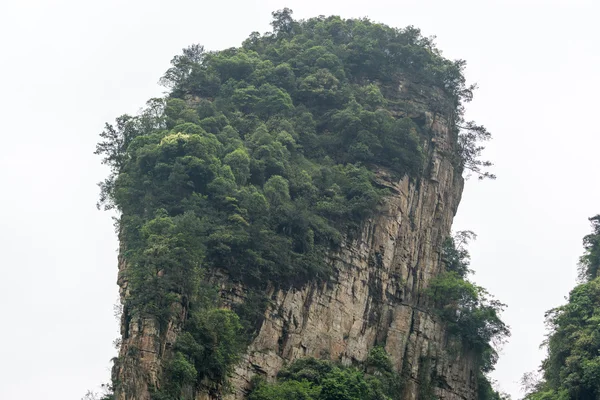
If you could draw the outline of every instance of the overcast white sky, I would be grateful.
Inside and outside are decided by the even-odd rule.
[[[109,214],[96,211],[97,185],[106,172],[92,153],[104,123],[123,113],[134,113],[150,98],[163,93],[157,82],[173,56],[195,41],[215,50],[238,45],[251,31],[269,31],[270,12],[287,6],[294,9],[296,18],[335,14],[345,17],[367,17],[397,27],[416,25],[427,35],[437,35],[437,43],[447,57],[467,59],[467,79],[480,85],[467,115],[488,127],[496,139],[488,145],[487,157],[495,161],[496,182],[468,182],[454,228],[474,230],[480,237],[471,247],[475,280],[509,305],[504,317],[514,332],[494,374],[503,389],[519,397],[518,377],[537,367],[544,353],[537,348],[544,336],[543,311],[560,304],[575,282],[577,260],[582,251],[581,238],[590,231],[587,217],[600,213],[598,99],[600,91],[600,34],[597,21],[600,3],[593,0],[447,1],[324,0],[250,1],[115,0],[91,1],[60,0],[1,0],[0,5],[0,114],[2,118],[0,161],[0,269],[0,400],[77,400],[109,378],[109,361],[116,354],[110,342],[119,334],[112,307],[117,298],[116,240]]]

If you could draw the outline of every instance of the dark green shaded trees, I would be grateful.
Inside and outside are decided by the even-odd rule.
[[[584,282],[573,289],[566,304],[546,312],[546,323],[550,330],[546,342],[548,354],[541,366],[542,380],[528,384],[527,400],[575,400],[600,399],[600,334],[600,279],[597,274],[600,260],[600,215],[590,218],[593,232],[583,238],[584,254],[579,261],[580,277]]]
[[[297,360],[278,374],[278,381],[274,384],[258,381],[249,396],[249,400],[286,400],[290,399],[305,400],[384,400],[399,399],[400,393],[401,378],[393,372],[391,363],[384,350],[376,346],[371,352],[365,364],[359,368],[340,366],[328,361],[323,361],[310,358]]]
[[[581,256],[579,264],[579,276],[582,281],[590,281],[598,277],[598,273],[600,269],[600,215],[597,215],[589,219],[592,226],[592,232],[584,237],[583,242],[584,249],[585,251],[583,256]]]
[[[509,329],[500,319],[499,314],[505,305],[496,300],[490,298],[486,290],[462,278],[453,272],[447,272],[433,279],[428,289],[432,299],[439,305],[439,314],[447,324],[450,333],[460,338],[467,348],[472,349],[478,356],[479,367],[484,373],[492,370],[497,360],[498,356],[494,347],[509,335]]]
[[[437,313],[447,325],[448,333],[459,339],[461,345],[464,350],[473,352],[476,356],[478,372],[478,400],[489,400],[500,399],[500,394],[493,389],[486,375],[493,370],[498,358],[497,348],[510,336],[509,327],[501,320],[500,315],[505,305],[495,299],[483,288],[474,284],[465,278],[471,272],[469,268],[470,256],[465,247],[469,240],[475,237],[475,233],[468,231],[462,231],[447,239],[442,250],[442,261],[445,265],[446,271],[431,280],[427,292],[435,307]]]

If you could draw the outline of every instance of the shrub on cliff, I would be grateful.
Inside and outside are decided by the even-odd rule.
[[[447,270],[432,279],[426,291],[434,306],[434,310],[446,324],[449,333],[459,340],[463,348],[468,351],[472,351],[476,356],[478,372],[477,380],[478,384],[478,399],[483,400],[491,400],[500,399],[500,394],[493,389],[486,374],[493,370],[498,358],[497,350],[510,334],[509,327],[500,319],[500,314],[505,307],[502,303],[490,296],[488,292],[483,288],[474,284],[467,279],[469,272],[470,256],[466,248],[468,241],[476,236],[471,231],[462,231],[446,240],[442,249],[442,260]]]
[[[276,383],[268,383],[258,380],[249,396],[249,400],[389,400],[399,398],[401,393],[398,386],[401,382],[401,378],[392,371],[390,362],[382,348],[377,347],[372,350],[366,363],[358,368],[341,366],[328,361],[317,360],[313,358],[299,359],[280,372]]]

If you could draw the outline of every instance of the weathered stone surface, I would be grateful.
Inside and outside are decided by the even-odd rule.
[[[428,309],[427,299],[422,294],[429,281],[441,271],[440,251],[443,240],[450,234],[451,225],[461,197],[463,180],[446,155],[452,153],[449,121],[426,110],[426,98],[416,101],[414,92],[405,95],[410,99],[415,115],[425,121],[432,139],[423,145],[428,158],[424,178],[395,180],[382,169],[377,174],[379,183],[389,188],[390,194],[371,219],[363,223],[361,233],[345,240],[339,250],[328,255],[336,273],[328,282],[309,284],[301,288],[273,289],[269,293],[271,300],[258,334],[247,350],[230,381],[233,392],[220,394],[197,393],[196,400],[223,398],[239,400],[243,398],[253,376],[259,374],[272,380],[281,368],[292,360],[305,356],[323,357],[349,364],[364,361],[373,345],[383,345],[390,355],[395,367],[407,377],[402,398],[411,400],[417,398],[426,385],[433,381],[433,390],[438,399],[469,400],[476,398],[476,371],[472,355],[447,351],[451,343],[443,325]],[[118,400],[149,400],[148,387],[159,383],[160,361],[174,341],[186,311],[180,310],[180,316],[171,323],[165,336],[159,337],[157,326],[152,320],[123,317],[122,325],[123,343],[120,352],[120,361],[114,370],[115,376],[123,385],[116,395]],[[226,306],[244,299],[244,288],[228,281],[222,274],[215,280],[223,285],[222,296]],[[121,279],[121,295],[126,296],[128,284]],[[404,83],[401,90],[404,94],[410,85]],[[132,349],[140,349],[138,354],[130,354]]]

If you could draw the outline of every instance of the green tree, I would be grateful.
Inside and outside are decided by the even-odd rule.
[[[292,17],[293,11],[288,8],[284,8],[284,9],[276,11],[272,13],[273,19],[271,23],[273,30],[275,34],[288,34],[292,33],[295,25],[294,21]]]
[[[598,272],[600,269],[600,215],[597,215],[589,219],[592,226],[592,233],[585,236],[583,240],[584,250],[584,255],[581,256],[579,264],[579,276],[581,281],[590,281],[598,277]]]
[[[229,165],[236,179],[236,183],[241,186],[245,185],[250,177],[250,158],[247,152],[244,148],[238,148],[233,151],[225,156],[224,161],[227,165]]]

